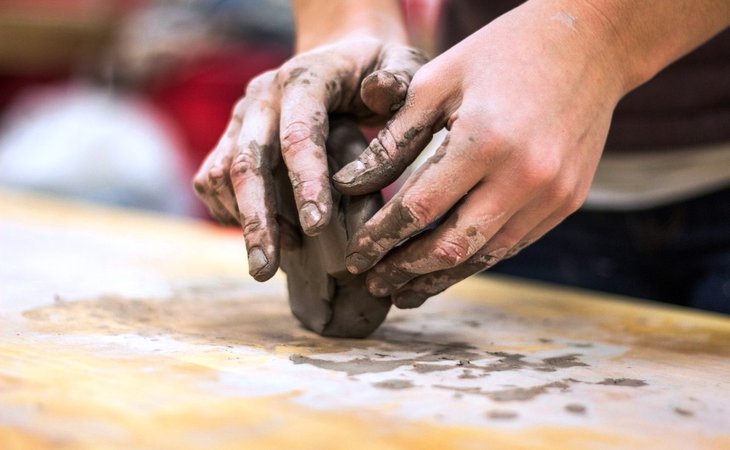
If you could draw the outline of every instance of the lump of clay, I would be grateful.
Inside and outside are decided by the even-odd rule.
[[[333,201],[333,215],[329,224],[315,237],[303,235],[298,246],[281,249],[281,268],[287,275],[290,308],[295,317],[307,328],[323,336],[354,338],[364,338],[371,334],[385,319],[391,304],[389,298],[377,298],[369,294],[365,282],[365,274],[352,275],[345,268],[345,249],[348,238],[370,218],[383,204],[382,196],[378,193],[359,196],[345,196],[332,189]],[[357,157],[366,147],[367,143],[355,124],[344,119],[330,121],[331,130],[327,143],[330,175]],[[280,164],[276,172],[279,215],[300,230],[298,218],[291,187],[285,168]]]

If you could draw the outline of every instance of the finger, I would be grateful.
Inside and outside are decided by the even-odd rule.
[[[404,103],[410,82],[418,69],[427,62],[427,57],[421,52],[415,48],[392,44],[384,47],[381,56],[381,62],[378,69],[366,77],[361,84],[360,94],[363,102],[371,111],[383,116],[389,116],[399,109]]]
[[[486,248],[482,248],[465,262],[453,268],[427,274],[412,280],[391,296],[392,303],[397,307],[403,309],[415,308],[420,306],[429,298],[445,290],[460,281],[491,267],[501,259],[497,256],[490,254]]]
[[[577,210],[583,202],[590,186],[584,182],[576,184],[559,178],[539,191],[535,198],[521,208],[493,237],[487,245],[491,252],[507,250],[503,257],[504,259],[511,258],[530,245],[560,223],[563,219]]]
[[[277,132],[278,116],[268,100],[251,96],[249,88],[249,98],[247,111],[236,144],[237,151],[230,166],[230,178],[234,191],[247,249],[250,275],[259,281],[265,281],[274,275],[279,265],[279,223],[276,216],[276,206],[274,184],[272,170],[276,162],[278,147],[274,144]]]
[[[374,267],[368,274],[367,281],[370,292],[381,297],[389,295],[412,279],[422,275],[452,268],[465,262],[488,243],[492,237],[501,230],[505,223],[509,222],[513,212],[519,203],[520,195],[512,185],[506,183],[502,186],[495,182],[489,183],[483,182],[471,191],[461,204],[451,210],[448,219],[433,230],[427,232],[397,248]]]
[[[537,241],[550,231],[559,225],[570,213],[559,212],[550,216],[544,220],[515,244],[505,255],[503,259],[511,258],[515,256],[523,250]]]
[[[331,218],[332,202],[325,144],[328,129],[327,108],[330,100],[325,81],[316,74],[304,68],[297,68],[280,72],[279,77],[286,77],[281,103],[280,132],[281,151],[289,173],[301,225],[307,235],[316,235],[325,227]]]
[[[424,229],[443,215],[475,186],[484,175],[484,168],[481,164],[474,164],[473,157],[468,155],[474,150],[472,144],[467,139],[461,146],[448,137],[431,157],[411,175],[401,190],[353,236],[348,244],[346,263],[349,271],[356,273],[362,272],[370,268],[399,243]]]
[[[408,92],[406,103],[356,160],[345,166],[332,177],[336,188],[341,192],[351,195],[360,195],[377,191],[396,180],[400,175],[415,159],[432,138],[433,130],[441,128],[443,124],[443,119],[448,113],[442,109],[433,95],[427,95],[414,87],[415,80]]]
[[[194,177],[193,183],[196,192],[208,207],[214,218],[223,223],[238,223],[238,212],[229,177],[229,172],[231,161],[231,157],[235,144],[235,140],[240,130],[244,106],[243,99],[235,106],[230,120],[225,131],[217,143],[215,148],[207,157]]]
[[[545,200],[541,197],[537,200],[532,202],[525,208],[512,216],[487,244],[463,263],[450,269],[433,272],[413,279],[404,285],[396,292],[391,294],[391,300],[396,307],[404,309],[419,307],[429,298],[445,290],[451,286],[475,274],[489,269],[504,259],[512,257],[525,248],[530,245],[560,222],[560,215],[556,214],[550,216],[526,233],[538,218],[545,215],[534,211],[541,209],[536,206]]]

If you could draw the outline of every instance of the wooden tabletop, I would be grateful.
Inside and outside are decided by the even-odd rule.
[[[642,302],[488,276],[474,277],[433,299],[416,311],[395,311],[369,340],[323,339],[301,328],[289,312],[283,274],[262,285],[248,277],[241,234],[202,223],[89,206],[0,190],[0,449],[65,449],[360,448],[580,448],[730,448],[730,318]]]

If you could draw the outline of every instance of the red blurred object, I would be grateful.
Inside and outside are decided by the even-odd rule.
[[[279,66],[288,56],[288,51],[284,48],[269,46],[237,45],[218,50],[199,59],[193,64],[169,76],[152,88],[149,94],[155,104],[165,112],[178,125],[187,145],[187,159],[192,166],[197,168],[217,142],[229,119],[235,102],[242,96],[249,81],[257,75],[265,71]]]

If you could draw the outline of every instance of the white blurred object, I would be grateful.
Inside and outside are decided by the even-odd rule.
[[[0,133],[0,183],[12,186],[50,192],[88,200],[177,214],[190,214],[195,211],[189,180],[189,173],[182,160],[174,131],[141,100],[132,97],[116,95],[96,88],[76,86],[69,88],[54,88],[28,94],[19,99],[9,110]]]

